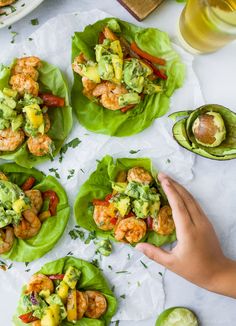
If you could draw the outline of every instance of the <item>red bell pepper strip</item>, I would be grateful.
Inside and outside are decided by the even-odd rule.
[[[147,218],[147,225],[148,229],[152,230],[153,228],[153,218],[149,216]]]
[[[104,200],[97,199],[93,199],[93,201],[92,201],[94,206],[109,206],[110,203],[108,201]]]
[[[25,191],[30,190],[33,186],[36,180],[35,178],[31,176],[32,177],[30,177],[25,181],[21,187],[22,190]]]
[[[164,65],[166,64],[166,60],[161,58],[156,57],[140,49],[135,42],[132,42],[130,46],[131,49],[141,57],[148,60],[149,61],[153,63],[159,64],[160,65]]]
[[[48,107],[63,107],[65,106],[65,102],[64,98],[59,97],[52,94],[44,93],[46,94],[41,94],[39,95],[42,100],[43,100],[43,104],[47,106]]]
[[[64,278],[65,274],[55,274],[53,275],[49,275],[48,278],[52,280],[62,280]]]
[[[118,220],[118,218],[111,218],[110,221],[111,224],[116,225],[116,224]]]
[[[103,44],[104,39],[105,41],[105,36],[103,32],[100,32],[99,35],[98,43],[101,44]]]
[[[33,316],[33,312],[28,312],[30,313],[23,314],[17,317],[24,323],[28,323],[26,324],[39,320],[38,318]]]
[[[135,104],[131,104],[129,105],[128,105],[120,109],[122,110],[119,110],[123,113],[127,112],[128,111],[134,107],[135,107]]]
[[[112,194],[108,194],[107,196],[106,194],[105,201],[106,201],[110,202],[108,201],[114,196]]]
[[[57,211],[57,206],[59,202],[59,199],[55,191],[51,190],[48,190],[42,193],[43,194],[43,198],[44,200],[48,198],[49,198],[49,210],[52,216],[56,215]]]

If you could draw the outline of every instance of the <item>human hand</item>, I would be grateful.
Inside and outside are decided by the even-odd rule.
[[[151,259],[163,265],[167,268],[188,280],[196,284],[209,290],[231,296],[236,297],[236,289],[232,290],[232,284],[226,284],[225,277],[230,278],[236,281],[236,263],[225,257],[222,251],[214,229],[207,217],[198,203],[187,190],[175,181],[165,175],[160,173],[159,180],[167,197],[172,210],[173,217],[176,227],[177,243],[175,247],[169,252],[163,249],[147,243],[140,243],[135,248],[142,252]]]

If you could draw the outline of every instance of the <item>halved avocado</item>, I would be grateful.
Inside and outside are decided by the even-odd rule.
[[[195,153],[204,157],[216,160],[227,160],[236,158],[236,113],[223,106],[215,104],[210,104],[199,107],[195,110],[189,111],[182,111],[173,113],[169,117],[173,119],[180,117],[184,117],[184,118],[175,123],[172,130],[173,136],[178,143],[183,147]],[[215,147],[210,147],[204,146],[197,141],[193,133],[192,128],[194,122],[199,116],[209,112],[216,112],[220,114],[224,122],[226,130],[226,136],[224,141],[219,145]]]
[[[186,308],[182,307],[174,307],[166,310],[161,313],[156,322],[155,326],[197,326],[199,325],[198,320],[195,314],[190,310]]]

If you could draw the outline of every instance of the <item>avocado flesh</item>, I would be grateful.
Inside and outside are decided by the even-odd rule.
[[[227,160],[231,159],[236,158],[236,114],[228,109],[222,106],[218,105],[205,105],[193,111],[188,111],[189,116],[175,123],[172,130],[173,136],[178,143],[183,147],[201,156],[212,159],[217,160]],[[201,114],[210,111],[216,112],[220,113],[224,121],[226,129],[226,138],[219,146],[212,148],[201,145],[196,141],[192,132],[192,125],[196,118]],[[187,111],[184,112],[187,113]],[[174,116],[174,114],[171,115]]]

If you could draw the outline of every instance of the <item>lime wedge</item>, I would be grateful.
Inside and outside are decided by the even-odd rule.
[[[166,310],[162,312],[156,322],[155,326],[197,326],[199,325],[197,319],[197,318],[194,313],[190,310],[186,308],[180,307],[174,307]]]

